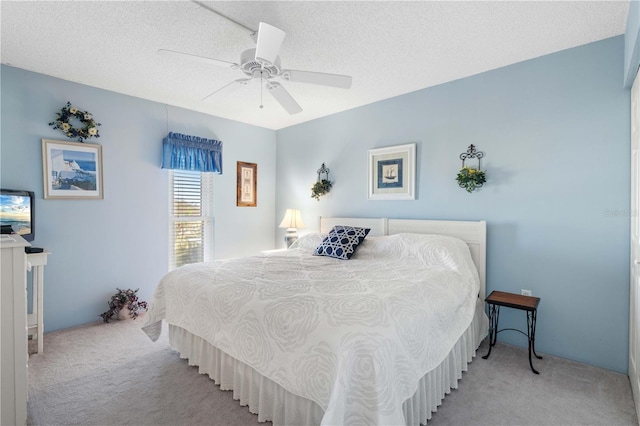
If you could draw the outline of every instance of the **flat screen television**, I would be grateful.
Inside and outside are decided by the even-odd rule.
[[[0,225],[10,225],[15,233],[17,233],[29,242],[33,241],[35,233],[35,197],[34,192],[30,191],[5,189],[0,189]]]

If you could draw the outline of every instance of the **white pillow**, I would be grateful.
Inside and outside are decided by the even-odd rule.
[[[427,234],[418,234],[404,233],[394,235],[366,238],[361,245],[353,258],[364,259],[405,259],[409,262],[414,262],[421,265],[431,267],[440,267],[457,271],[461,262],[465,262],[465,257],[470,257],[468,246],[461,240],[455,237]]]
[[[305,251],[315,251],[316,247],[322,242],[326,234],[318,233],[308,233],[299,237],[288,249],[301,249]]]

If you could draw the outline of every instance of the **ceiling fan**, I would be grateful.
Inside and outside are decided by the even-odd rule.
[[[257,35],[256,48],[246,50],[241,53],[239,64],[166,49],[159,49],[158,54],[169,56],[177,56],[201,62],[240,70],[247,77],[238,79],[227,84],[205,97],[202,101],[227,95],[245,86],[253,79],[261,79],[264,83],[264,87],[287,112],[292,115],[301,112],[302,108],[283,86],[276,79],[334,87],[347,89],[351,88],[352,76],[286,69],[281,68],[279,52],[286,33],[282,30],[264,22],[260,22]]]

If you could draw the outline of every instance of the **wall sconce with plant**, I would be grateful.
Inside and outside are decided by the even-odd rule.
[[[486,181],[486,176],[485,172],[481,170],[481,160],[484,156],[484,152],[478,151],[472,143],[466,152],[461,154],[459,158],[462,160],[462,168],[458,173],[456,179],[460,187],[465,189],[467,192],[471,193],[476,189],[482,187]],[[479,160],[477,169],[465,165],[465,160],[470,158]]]
[[[330,171],[325,165],[326,164],[322,163],[321,168],[317,170],[318,177],[317,180],[311,189],[312,192],[311,197],[319,201],[320,197],[325,195],[330,192],[333,183],[329,180],[328,175]],[[324,177],[321,176],[324,175]]]

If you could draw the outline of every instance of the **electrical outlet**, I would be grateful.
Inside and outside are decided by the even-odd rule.
[[[532,296],[532,294],[531,290],[525,289],[521,289],[521,295],[530,296]]]

